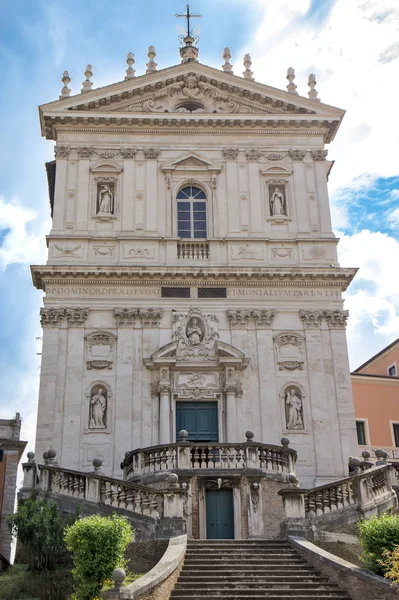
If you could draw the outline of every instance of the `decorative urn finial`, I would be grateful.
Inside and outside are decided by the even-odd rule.
[[[60,94],[59,99],[63,99],[69,97],[71,90],[68,86],[71,81],[71,79],[67,70],[65,70],[62,77],[63,87],[61,91],[61,96]]]
[[[157,63],[155,62],[156,52],[155,48],[152,44],[151,46],[149,46],[147,55],[149,59],[149,61],[146,65],[147,69],[146,70],[146,74],[152,73],[157,71]]]
[[[315,74],[311,73],[308,78],[308,85],[310,89],[308,93],[308,95],[311,100],[320,101],[320,98],[318,98],[318,93],[315,87],[317,83]]]
[[[94,83],[90,81],[90,80],[93,75],[93,68],[91,64],[88,64],[84,73],[84,74],[86,78],[84,82],[82,82],[82,87],[81,91],[82,93],[90,91]]]
[[[226,47],[225,46],[222,57],[225,62],[222,66],[223,71],[227,73],[233,74],[233,67],[230,62],[231,57],[231,53],[230,48]]]
[[[128,52],[127,56],[126,57],[126,63],[128,64],[128,68],[126,69],[126,73],[125,80],[130,79],[135,77],[135,71],[133,67],[133,65],[135,62],[134,54],[132,52]]]
[[[244,78],[250,80],[254,81],[254,78],[253,73],[251,69],[252,62],[250,54],[246,53],[244,57],[243,62],[245,69],[243,73]]]
[[[298,95],[298,94],[297,90],[296,92],[297,86],[294,82],[295,76],[295,70],[291,67],[287,68],[287,73],[286,77],[289,83],[288,82],[287,89],[289,93],[292,93]]]

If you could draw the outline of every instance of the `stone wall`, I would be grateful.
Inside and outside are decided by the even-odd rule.
[[[303,538],[293,537],[289,537],[289,540],[300,553],[304,556],[307,561],[329,578],[331,582],[335,583],[348,592],[349,596],[354,600],[390,600],[398,597],[395,591],[391,586],[389,581],[372,573],[350,563],[316,546]]]
[[[149,540],[145,541],[136,541],[130,544],[126,550],[125,557],[128,562],[128,570],[134,573],[146,573],[152,569],[160,560],[164,554],[168,546],[168,540]]]
[[[11,535],[7,523],[7,517],[14,512],[16,489],[17,472],[19,460],[19,455],[18,451],[7,450],[4,455],[3,460],[5,459],[5,467],[3,495],[3,499],[1,507],[0,524],[0,552],[5,558],[9,559],[11,550]]]

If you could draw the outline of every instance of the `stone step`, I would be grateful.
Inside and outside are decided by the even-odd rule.
[[[187,569],[183,567],[181,571],[181,576],[209,578],[236,577],[241,579],[245,577],[279,577],[283,578],[289,576],[302,578],[315,577],[321,576],[309,567],[302,569],[289,570],[288,576],[286,568],[285,569],[274,570],[270,572],[265,572],[265,570],[261,568],[257,569],[252,569],[244,571],[240,570],[217,570],[216,572],[211,567],[207,570],[203,569]]]
[[[195,594],[183,592],[178,592],[172,591],[170,598],[172,599],[189,600],[199,600],[203,599],[212,600],[219,600],[224,597],[230,600],[252,600],[268,598],[268,600],[284,600],[284,598],[291,600],[314,600],[315,597],[319,600],[350,600],[348,595],[344,592],[320,593],[316,596],[310,596],[305,592],[300,594],[294,593],[297,595],[283,595],[261,591],[262,592],[248,592],[244,595],[231,594],[224,596],[213,590],[213,594],[205,593]]]
[[[270,600],[325,600],[329,599],[349,600],[349,596],[315,569],[289,544],[283,541],[264,541],[204,540],[189,542],[182,570],[171,596],[171,600],[217,600],[251,600],[259,598],[266,598]]]

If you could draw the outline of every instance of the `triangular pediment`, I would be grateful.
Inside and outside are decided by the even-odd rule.
[[[172,161],[162,164],[162,171],[194,170],[221,171],[221,166],[200,153],[191,151],[180,155]]]
[[[253,114],[251,113],[266,114],[296,113],[324,115],[333,113],[342,115],[343,111],[325,104],[234,75],[228,74],[203,64],[190,62],[172,67],[153,73],[130,79],[42,105],[40,110],[53,111],[124,112],[128,113],[137,112],[219,112]]]

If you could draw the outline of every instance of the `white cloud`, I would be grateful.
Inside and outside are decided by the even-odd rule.
[[[336,159],[330,182],[330,191],[353,184],[354,179],[366,173],[370,176],[392,176],[399,173],[396,147],[399,136],[399,123],[396,117],[396,96],[399,91],[397,47],[399,10],[397,0],[337,0],[326,19],[318,26],[314,19],[306,20],[297,17],[306,15],[311,2],[303,0],[299,2],[282,2],[278,0],[269,0],[265,5],[264,18],[254,37],[254,46],[250,49],[253,59],[253,69],[257,80],[282,89],[287,84],[284,69],[290,66],[296,68],[298,91],[301,95],[307,96],[307,77],[310,72],[316,72],[318,83],[317,88],[322,101],[342,108],[347,111],[338,135],[330,150],[330,158]]]
[[[352,368],[356,367],[372,355],[399,336],[399,278],[396,276],[399,262],[399,242],[389,235],[378,232],[364,230],[354,235],[342,235],[339,247],[339,257],[341,265],[345,267],[359,266],[359,270],[351,289],[346,293],[345,307],[351,312],[348,327],[348,339]]]
[[[44,234],[50,230],[51,225],[48,220],[38,221],[36,213],[24,207],[16,200],[7,201],[4,197],[0,196],[0,212],[1,216],[0,225],[0,270],[5,270],[8,265],[18,263],[30,264],[39,263],[45,261],[46,255]]]

